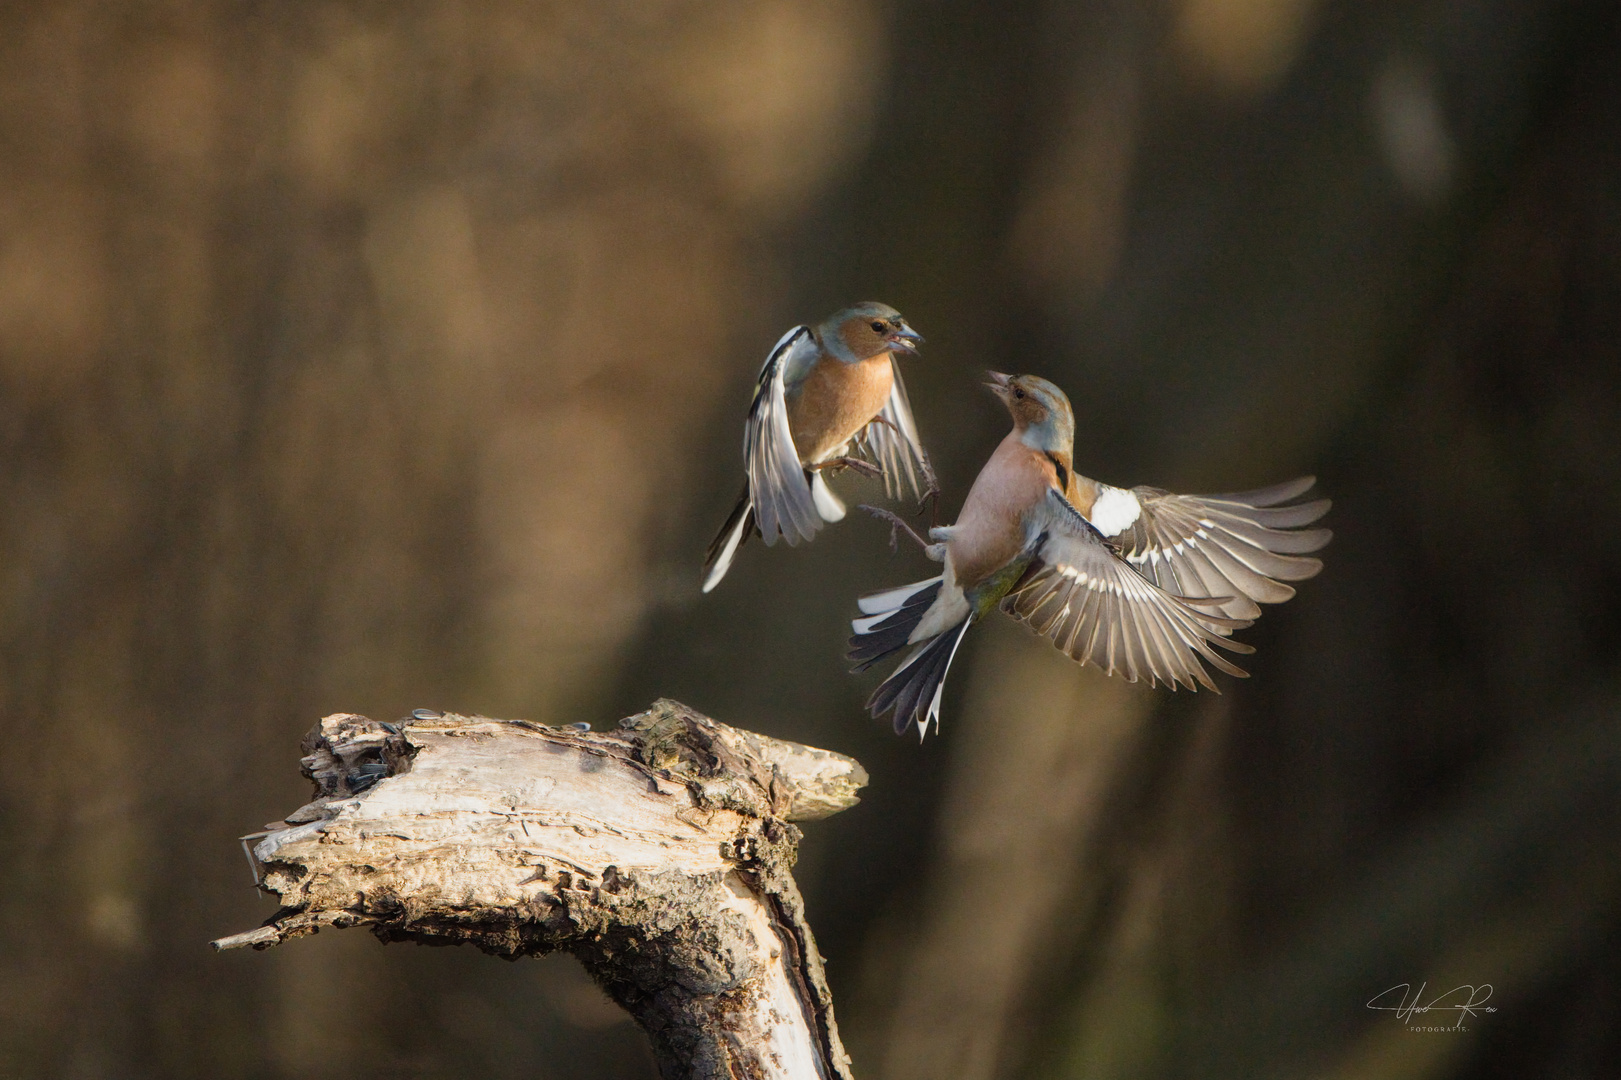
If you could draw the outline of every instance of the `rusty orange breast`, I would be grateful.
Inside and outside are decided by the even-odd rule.
[[[879,413],[887,401],[893,385],[893,370],[890,356],[887,352],[856,364],[846,364],[824,354],[787,403],[791,434],[802,463],[815,463],[831,457]]]

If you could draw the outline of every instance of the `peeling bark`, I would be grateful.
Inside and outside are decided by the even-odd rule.
[[[317,785],[313,802],[243,840],[259,884],[283,905],[261,928],[214,941],[216,949],[263,948],[327,927],[369,926],[380,940],[470,944],[504,957],[571,951],[649,1034],[664,1078],[850,1078],[822,966],[791,871],[800,834],[793,822],[817,819],[853,805],[867,774],[847,757],[730,728],[665,699],[606,733],[424,711],[398,726],[347,713],[326,717],[304,738],[303,772]]]

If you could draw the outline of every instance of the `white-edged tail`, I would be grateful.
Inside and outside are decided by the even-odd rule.
[[[876,718],[893,709],[893,724],[896,734],[903,734],[915,723],[921,742],[933,723],[938,731],[938,720],[944,685],[950,666],[972,620],[966,617],[962,621],[938,635],[919,644],[910,656],[875,690],[868,703],[869,712]]]
[[[911,636],[940,593],[943,577],[938,575],[932,578],[861,597],[858,602],[864,616],[852,621],[853,636],[849,642],[851,649],[847,658],[857,663],[855,671],[862,671],[911,643]]]
[[[755,517],[748,487],[746,483],[730,515],[708,547],[706,554],[702,592],[707,594],[724,578],[730,568],[738,550],[755,530]]]
[[[868,707],[874,718],[894,709],[894,728],[898,735],[916,723],[921,740],[932,722],[937,728],[945,676],[971,620],[965,604],[961,606],[961,619],[943,631],[916,644],[914,651],[869,698]],[[913,643],[912,637],[929,613],[939,606],[943,577],[937,577],[862,597],[858,602],[864,616],[853,621],[848,658],[856,663],[855,671],[861,671]]]

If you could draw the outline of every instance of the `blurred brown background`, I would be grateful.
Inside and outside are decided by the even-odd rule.
[[[729,722],[855,754],[874,776],[863,806],[810,829],[800,870],[858,1075],[869,1079],[1616,1076],[1621,1055],[1621,639],[1621,21],[1613,3],[1510,0],[607,0],[567,3],[76,2],[0,4],[0,1047],[0,1077],[647,1077],[643,1042],[565,957],[521,964],[331,932],[264,954],[212,955],[205,942],[268,916],[234,838],[298,806],[297,741],[318,715],[348,709],[387,719],[419,706],[601,725],[668,694]],[[784,328],[864,297],[896,304],[931,340],[907,377],[953,513],[1006,420],[975,379],[984,367],[1039,372],[1067,386],[1079,412],[1078,466],[1112,482],[1227,491],[1315,471],[1336,503],[1327,572],[1244,634],[1260,651],[1223,696],[1155,693],[1082,671],[1004,619],[971,634],[947,694],[943,736],[920,748],[866,718],[840,655],[856,593],[924,575],[916,553],[889,554],[882,526],[854,518],[803,550],[749,548],[719,591],[699,601],[698,558],[736,490],[741,418],[760,358]],[[1428,980],[1431,991],[1490,982],[1496,1011],[1451,1034],[1419,1031],[1365,1004],[1385,988]]]

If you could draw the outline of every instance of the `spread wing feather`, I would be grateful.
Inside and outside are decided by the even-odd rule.
[[[1035,552],[1028,569],[1000,603],[1004,611],[1024,621],[1077,661],[1093,663],[1107,673],[1172,686],[1216,688],[1201,660],[1235,677],[1247,674],[1211,647],[1247,654],[1252,649],[1227,637],[1233,630],[1250,625],[1247,620],[1221,616],[1204,610],[1167,591],[1133,571],[1055,488],[1029,521]]]
[[[1303,477],[1273,487],[1225,495],[1178,495],[1149,487],[1133,488],[1142,509],[1136,521],[1114,538],[1122,556],[1148,580],[1167,591],[1188,599],[1229,598],[1218,609],[1229,618],[1252,619],[1260,615],[1259,603],[1280,603],[1295,595],[1288,582],[1308,579],[1322,570],[1321,560],[1303,557],[1324,547],[1333,535],[1327,528],[1304,528],[1321,518],[1332,504],[1326,499],[1285,506],[1277,505],[1305,494],[1316,483],[1314,477]]]
[[[824,523],[792,439],[785,398],[787,381],[812,358],[817,347],[808,327],[800,326],[790,331],[777,343],[763,366],[745,426],[744,459],[756,524],[767,546],[775,543],[779,536],[792,545],[811,539]]]
[[[909,488],[914,498],[920,498],[923,491],[918,474],[924,470],[925,455],[920,441],[898,361],[892,355],[893,383],[888,399],[878,418],[864,429],[863,440],[873,461],[882,469],[886,495],[897,499],[905,488]]]

